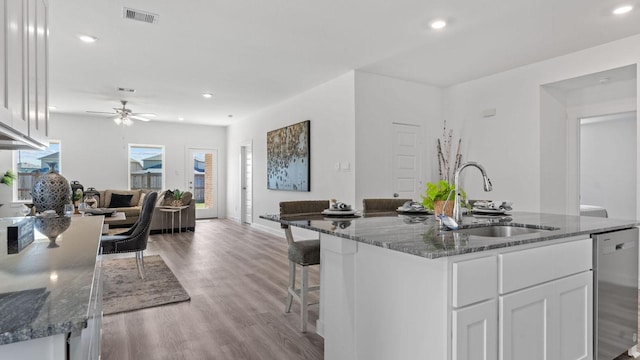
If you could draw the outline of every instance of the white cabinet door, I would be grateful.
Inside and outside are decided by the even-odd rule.
[[[553,295],[553,285],[546,284],[519,291],[500,297],[500,343],[499,360],[529,360],[550,359],[549,333],[551,320],[550,313],[550,299]]]
[[[3,49],[0,53],[0,121],[6,123],[11,121],[10,113],[8,110],[8,106],[6,102],[6,62],[7,58],[6,45],[7,28],[6,23],[6,6],[5,4],[7,0],[0,0],[0,49]]]
[[[494,299],[479,304],[473,305],[453,311],[452,315],[453,337],[452,350],[453,348],[452,360],[490,360],[497,359],[498,339],[498,314],[497,301]]]
[[[25,135],[28,131],[28,123],[25,108],[24,96],[25,80],[25,58],[26,54],[25,41],[25,34],[27,30],[25,20],[25,14],[26,2],[20,1],[9,1],[7,0],[5,4],[6,16],[6,78],[6,108],[10,113],[11,119],[5,123]]]
[[[26,69],[27,79],[25,91],[25,95],[29,133],[30,138],[39,139],[39,127],[37,113],[37,45],[36,37],[37,25],[37,6],[38,0],[26,0],[27,8],[26,14],[27,38],[26,42],[27,46],[26,63]]]
[[[592,359],[592,273],[588,271],[516,292],[500,297],[500,360],[532,360],[536,359],[559,360]]]
[[[557,319],[558,335],[555,340],[558,341],[559,353],[558,359],[569,360],[576,360],[580,359],[584,360],[593,358],[593,283],[592,279],[593,273],[590,271],[562,279],[555,282],[558,300],[558,311],[555,317]]]
[[[44,0],[36,0],[36,70],[36,130],[37,136],[31,137],[41,142],[48,136],[48,42],[48,17],[47,6]]]

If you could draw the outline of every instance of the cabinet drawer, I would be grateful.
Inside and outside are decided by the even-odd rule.
[[[592,269],[592,240],[583,236],[573,241],[507,253],[498,255],[499,281],[499,293],[503,294],[570,275]]]
[[[460,307],[495,297],[497,290],[497,260],[495,256],[481,258],[452,263],[453,278],[452,291],[452,305],[455,307]]]

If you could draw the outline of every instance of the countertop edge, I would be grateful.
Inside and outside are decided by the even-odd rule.
[[[263,219],[338,237],[391,250],[431,259],[435,259],[479,252],[547,241],[583,235],[621,230],[626,229],[640,225],[640,221],[602,218],[594,218],[552,214],[536,214],[542,217],[542,215],[554,219],[578,221],[592,222],[596,225],[590,225],[583,229],[572,229],[567,224],[564,228],[554,224],[559,230],[541,232],[532,234],[517,235],[509,238],[493,238],[480,246],[470,247],[452,247],[447,249],[431,250],[424,250],[409,246],[405,243],[399,243],[378,241],[362,236],[358,236],[339,231],[341,229],[331,230],[314,226],[310,222],[302,219],[288,220],[280,219],[278,215],[259,215]],[[445,231],[438,234],[452,234]],[[315,221],[324,221],[317,219],[311,219]],[[516,224],[521,221],[511,221]],[[473,239],[478,239],[474,237],[466,237]],[[351,219],[357,222],[359,219]],[[532,215],[537,213],[528,213]],[[545,223],[543,225],[551,225]]]

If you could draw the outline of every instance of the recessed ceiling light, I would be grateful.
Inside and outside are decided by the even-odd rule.
[[[96,37],[88,35],[78,35],[78,38],[82,41],[86,43],[92,43],[96,41],[97,39]]]
[[[445,20],[440,19],[436,19],[438,20],[435,20],[430,23],[430,27],[435,30],[439,30],[444,28],[447,24]]]
[[[616,15],[620,15],[625,14],[629,12],[633,9],[633,6],[629,5],[624,5],[616,8],[611,12]]]
[[[183,117],[179,117],[178,120],[180,121],[184,121],[184,118]]]
[[[55,110],[58,108],[55,106],[51,105],[47,107],[49,108],[47,109],[51,110]]]
[[[212,98],[213,96],[213,94],[209,93],[202,93],[202,95],[203,97],[209,99],[207,98]]]

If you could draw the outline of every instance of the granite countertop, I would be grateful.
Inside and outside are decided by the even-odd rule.
[[[18,254],[7,255],[7,226],[15,222],[15,218],[0,219],[0,345],[59,334],[79,332],[87,326],[89,304],[98,252],[103,217],[72,217],[70,227],[60,235],[55,242],[58,247],[50,247],[50,240],[36,231],[35,240]]]
[[[323,216],[314,216],[302,218],[290,218],[282,219],[277,215],[262,215],[260,218],[353,240],[389,249],[432,259],[538,242],[580,235],[611,231],[629,228],[640,224],[637,220],[627,220],[592,217],[586,217],[539,213],[513,212],[510,216],[511,220],[503,223],[534,225],[556,229],[504,238],[492,238],[469,235],[440,229],[438,223],[433,215],[416,216],[387,213],[379,215],[351,218],[331,218]],[[487,225],[488,220],[465,216],[461,225],[464,228]]]

